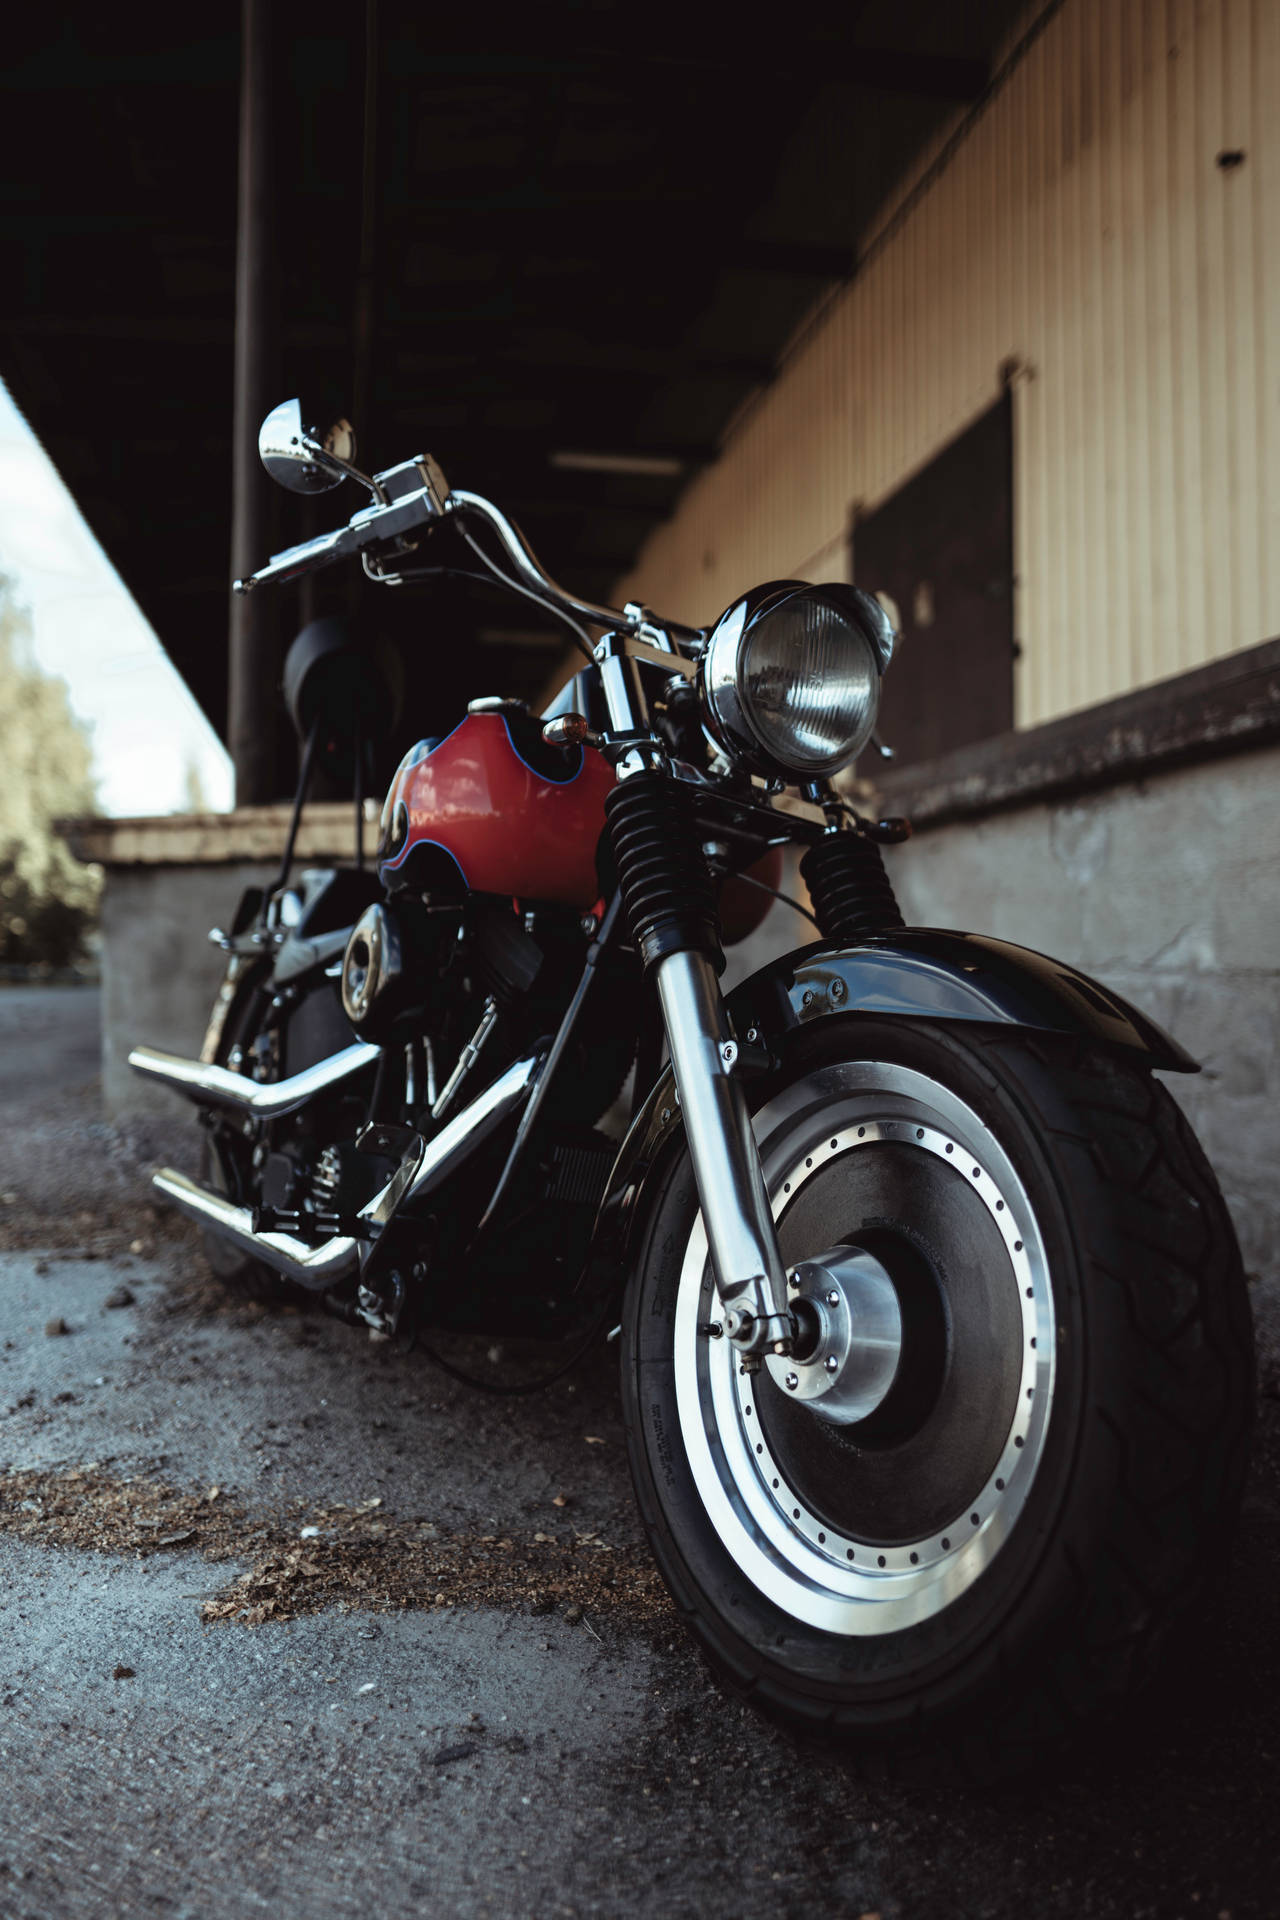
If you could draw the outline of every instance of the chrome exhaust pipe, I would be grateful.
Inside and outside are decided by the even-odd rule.
[[[258,1260],[306,1288],[324,1291],[355,1275],[359,1265],[357,1240],[349,1236],[336,1237],[315,1246],[287,1233],[254,1231],[251,1212],[210,1189],[204,1188],[173,1169],[164,1168],[153,1175],[152,1185],[159,1196],[198,1224],[220,1236],[248,1256]]]
[[[402,1201],[406,1211],[412,1212],[416,1204],[431,1194],[482,1143],[523,1099],[540,1068],[540,1057],[535,1055],[517,1061],[448,1123],[426,1144],[420,1163],[409,1180]]]
[[[415,1138],[390,1180],[361,1211],[359,1236],[337,1236],[315,1245],[286,1232],[254,1230],[251,1211],[173,1169],[163,1168],[153,1175],[152,1184],[159,1197],[206,1229],[305,1288],[325,1292],[358,1274],[362,1260],[397,1214],[432,1193],[499,1125],[524,1097],[539,1068],[539,1057],[531,1056],[517,1062],[426,1143]]]
[[[380,1058],[381,1048],[369,1043],[356,1043],[280,1082],[259,1082],[223,1067],[145,1047],[134,1048],[127,1059],[132,1070],[201,1105],[268,1121],[294,1112],[321,1094],[362,1072]]]

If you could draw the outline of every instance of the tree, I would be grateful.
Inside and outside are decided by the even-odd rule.
[[[41,672],[32,655],[29,613],[15,598],[11,583],[0,574],[0,963],[64,965],[79,957],[96,918],[102,875],[78,863],[55,830],[56,819],[92,812],[97,806],[89,731],[72,713],[64,681]]]

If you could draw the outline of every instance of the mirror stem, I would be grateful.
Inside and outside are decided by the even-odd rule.
[[[303,445],[317,462],[336,474],[353,479],[368,490],[378,505],[388,505],[388,496],[378,481],[332,452],[308,435],[303,435]]]

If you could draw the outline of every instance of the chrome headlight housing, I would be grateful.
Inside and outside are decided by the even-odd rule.
[[[714,627],[702,662],[699,679],[703,716],[710,735],[732,760],[766,776],[792,781],[823,778],[849,764],[868,742],[877,722],[881,677],[891,658],[895,636],[891,621],[878,601],[861,589],[838,583],[817,586],[781,581],[759,588],[729,608]]]

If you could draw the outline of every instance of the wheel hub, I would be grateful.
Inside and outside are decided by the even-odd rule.
[[[766,1367],[778,1387],[822,1418],[842,1426],[866,1419],[885,1399],[897,1374],[902,1345],[902,1316],[896,1290],[887,1269],[872,1254],[857,1246],[845,1244],[816,1259],[801,1261],[789,1275],[789,1305],[798,1328],[790,1356],[766,1356]]]
[[[704,1337],[716,1288],[701,1217],[694,1221],[682,1266],[674,1343],[680,1429],[701,1500],[724,1547],[756,1587],[784,1611],[811,1626],[858,1636],[897,1632],[950,1606],[990,1566],[1016,1522],[1041,1463],[1054,1387],[1055,1320],[1045,1241],[1030,1198],[1001,1143],[962,1098],[931,1076],[897,1064],[852,1061],[821,1068],[780,1091],[753,1119],[787,1270],[841,1264],[832,1287],[845,1294],[849,1253],[875,1260],[890,1279],[901,1319],[901,1353],[879,1405],[863,1420],[821,1418],[822,1394],[798,1404],[802,1370],[826,1367],[834,1336],[812,1283],[792,1289],[801,1353],[750,1373],[728,1341]],[[858,1333],[856,1303],[849,1308],[852,1356]]]

